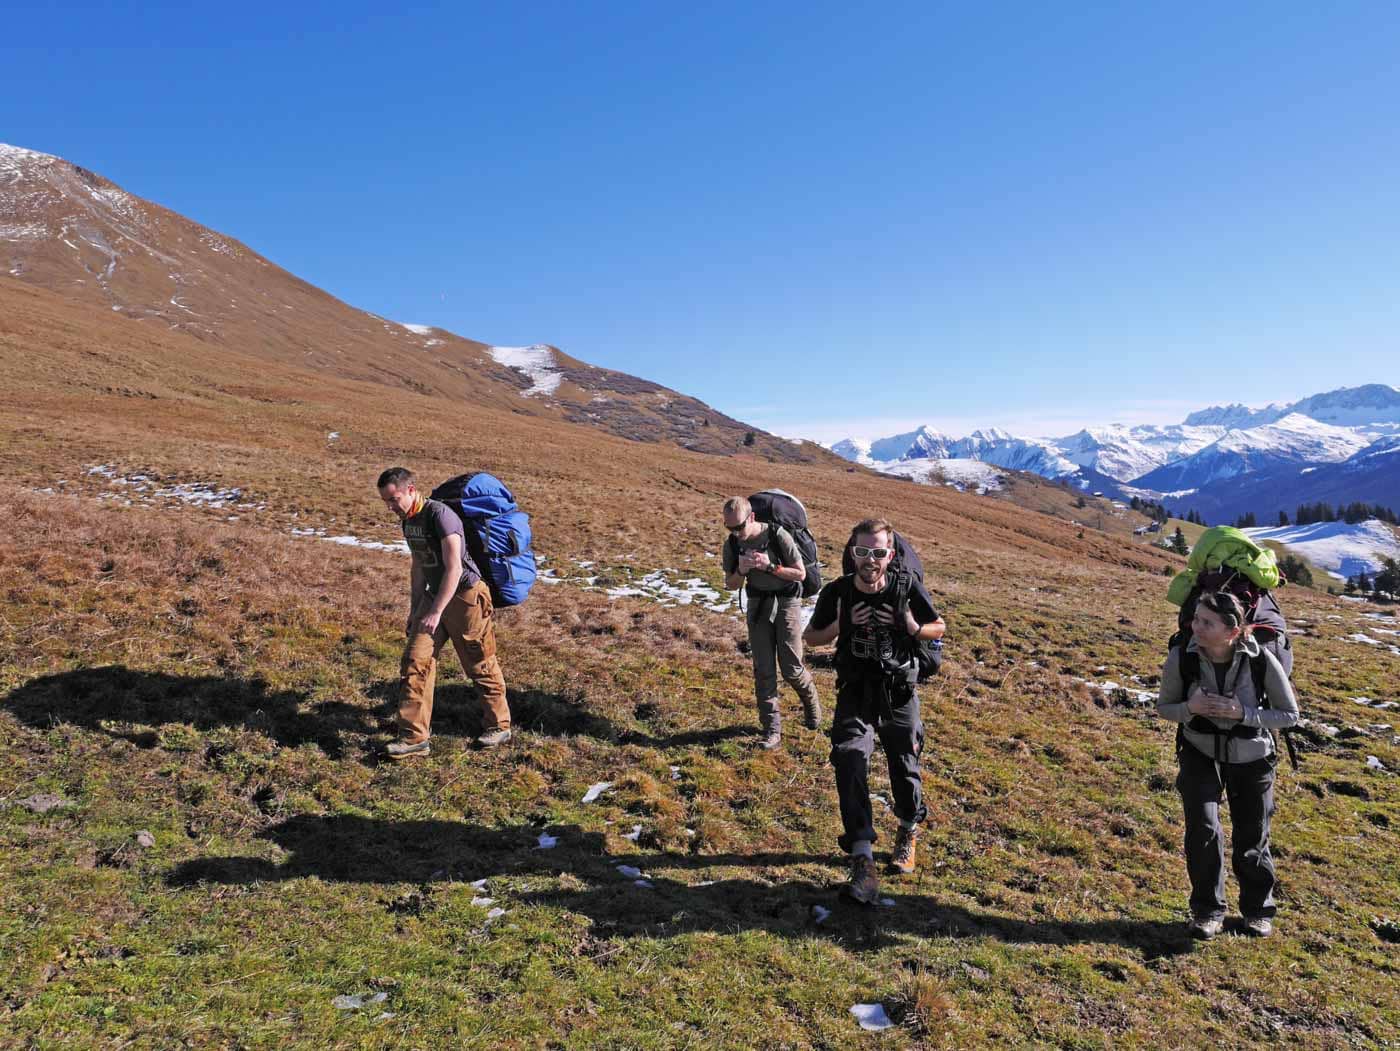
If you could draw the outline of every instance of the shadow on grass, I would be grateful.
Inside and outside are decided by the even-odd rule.
[[[333,759],[343,755],[342,733],[372,733],[377,726],[372,711],[352,704],[330,701],[312,704],[304,691],[272,689],[264,680],[214,676],[182,676],[135,670],[118,665],[76,670],[37,678],[10,692],[3,706],[24,723],[39,728],[68,724],[131,741],[139,747],[154,747],[159,739],[156,731],[146,728],[185,723],[199,730],[239,726],[265,734],[283,746],[295,747],[311,742]],[[143,729],[119,729],[132,724]]]
[[[902,936],[984,938],[1023,945],[1113,944],[1136,950],[1150,960],[1191,950],[1182,923],[1128,919],[1080,921],[1025,921],[976,912],[923,895],[900,893],[898,883],[886,885],[888,905],[864,907],[839,902],[837,891],[844,872],[836,856],[788,852],[712,855],[649,853],[607,856],[603,836],[574,827],[550,827],[559,844],[551,850],[538,849],[535,829],[485,829],[452,821],[391,821],[349,816],[301,815],[260,833],[290,855],[278,864],[251,857],[201,858],[178,865],[166,878],[172,886],[195,887],[202,883],[251,884],[309,877],[345,883],[419,884],[546,875],[568,876],[567,884],[512,893],[507,883],[491,886],[501,905],[545,906],[589,917],[598,936],[672,937],[694,932],[762,931],[784,937],[825,937],[858,951],[886,948]],[[619,863],[639,869],[649,886],[642,887],[616,869]],[[753,878],[724,876],[719,869],[763,870]],[[815,923],[816,905],[831,913],[821,924]],[[718,879],[689,878],[714,871]]]
[[[10,692],[2,706],[27,725],[41,729],[66,724],[130,741],[142,749],[159,745],[158,726],[183,723],[203,732],[220,727],[238,727],[262,733],[286,748],[312,743],[333,759],[346,754],[346,738],[393,731],[399,680],[381,680],[371,685],[366,693],[377,705],[331,700],[312,702],[306,691],[273,689],[263,679],[216,676],[182,676],[112,665],[39,677]],[[549,736],[581,735],[612,743],[638,743],[665,748],[671,741],[632,733],[585,709],[581,700],[534,689],[510,689],[508,695],[515,723],[522,729]],[[456,682],[437,686],[432,726],[435,735],[474,736],[481,731],[481,703],[474,685]],[[710,743],[745,732],[741,727],[679,735],[673,743]]]
[[[697,746],[709,747],[737,737],[756,736],[759,731],[756,724],[687,730],[668,734],[628,728],[590,710],[583,695],[554,693],[537,689],[508,687],[507,693],[513,724],[519,730],[550,737],[583,736],[610,744],[634,745],[662,750]],[[433,732],[474,735],[480,731],[481,705],[475,687],[463,682],[437,686],[433,713]],[[384,710],[388,716],[395,712],[397,681],[393,681]],[[382,695],[382,691],[371,690],[371,696]]]

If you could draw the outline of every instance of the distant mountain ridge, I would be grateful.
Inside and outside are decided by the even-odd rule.
[[[1400,399],[1400,389],[1379,383],[1311,395],[1292,403],[1256,409],[1237,404],[1211,407],[1190,413],[1181,424],[1091,427],[1059,439],[1020,438],[1001,429],[980,429],[964,438],[954,438],[928,427],[874,441],[847,439],[831,445],[833,453],[878,469],[889,470],[896,464],[933,458],[977,460],[1005,468],[1028,471],[1090,490],[1160,499],[1171,509],[1197,509],[1218,519],[1252,510],[1269,515],[1320,499],[1394,504],[1400,485]]]

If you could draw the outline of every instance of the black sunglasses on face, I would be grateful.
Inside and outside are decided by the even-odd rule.
[[[855,545],[852,549],[853,555],[857,558],[865,559],[868,558],[879,560],[886,558],[891,553],[891,549],[883,547],[872,548]]]
[[[737,525],[725,527],[731,533],[736,534],[742,532],[746,527],[750,519],[746,518],[745,520]]]

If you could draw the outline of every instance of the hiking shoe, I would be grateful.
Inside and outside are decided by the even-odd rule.
[[[914,872],[916,855],[916,846],[919,835],[918,826],[908,829],[901,827],[896,838],[890,861],[890,870],[902,874],[908,874]]]
[[[819,730],[823,710],[820,701],[814,691],[811,697],[802,699],[803,711],[803,722],[805,727],[810,730]]]
[[[842,894],[850,900],[860,904],[873,904],[879,897],[879,881],[874,860],[861,854],[851,858],[851,874],[849,880],[842,889]]]
[[[512,731],[508,728],[497,728],[481,734],[476,741],[477,747],[485,749],[493,748],[508,742],[512,739]]]
[[[1188,932],[1192,938],[1199,940],[1211,940],[1223,930],[1223,920],[1219,917],[1193,917],[1188,924]]]
[[[757,747],[762,750],[769,751],[777,749],[781,744],[781,729],[774,727],[764,731],[762,736],[757,743]]]
[[[428,756],[430,752],[430,741],[426,739],[416,743],[408,743],[397,741],[391,743],[386,746],[383,753],[386,758],[397,761],[420,756]]]
[[[1270,917],[1264,916],[1244,917],[1243,931],[1247,936],[1262,938],[1271,936],[1273,932],[1273,925]]]

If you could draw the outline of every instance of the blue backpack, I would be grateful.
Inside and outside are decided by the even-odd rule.
[[[531,547],[531,532],[528,515],[519,509],[510,491],[490,473],[462,474],[441,484],[431,494],[431,498],[447,505],[462,519],[469,554],[482,572],[496,607],[514,606],[524,602],[536,580],[537,570]]]

